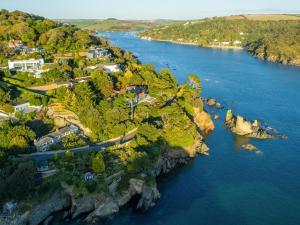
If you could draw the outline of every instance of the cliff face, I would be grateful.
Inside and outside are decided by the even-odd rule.
[[[207,112],[203,111],[202,111],[198,108],[194,108],[194,122],[200,130],[204,132],[204,133],[208,133],[214,130],[215,128],[214,124],[210,116]]]
[[[105,218],[118,212],[120,208],[129,202],[133,196],[139,195],[140,197],[136,207],[139,209],[147,210],[155,205],[155,201],[160,198],[160,194],[157,188],[156,183],[152,184],[148,184],[143,180],[139,178],[131,178],[129,181],[129,188],[123,191],[118,191],[116,187],[117,187],[120,180],[118,179],[109,185],[109,192],[104,192],[87,194],[82,197],[75,198],[72,193],[72,187],[65,184],[62,184],[64,191],[56,192],[48,199],[36,205],[30,210],[13,220],[6,221],[0,224],[9,225],[33,225],[46,224],[50,223],[57,212],[64,212],[64,218],[76,219],[78,217],[82,215],[89,214],[86,218],[86,222],[94,222],[101,218]],[[199,153],[203,154],[207,153],[208,148],[202,139],[203,139],[200,134],[199,136],[194,145],[184,149],[176,148],[168,148],[157,161],[152,171],[152,176],[156,177],[161,174],[169,172],[180,164],[187,163],[191,158],[196,156]]]

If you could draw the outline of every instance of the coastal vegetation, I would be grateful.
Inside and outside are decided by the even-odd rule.
[[[181,23],[171,24],[153,28],[140,33],[139,35],[144,38],[149,39],[196,45],[205,47],[228,48],[245,48],[251,54],[259,58],[273,62],[277,62],[285,64],[300,65],[300,23],[299,16],[295,15],[240,15],[242,16],[217,17],[191,21],[185,21]]]
[[[0,203],[17,202],[19,215],[25,213],[23,217],[12,217],[12,221],[22,219],[18,224],[39,224],[52,214],[70,207],[70,200],[60,205],[61,201],[71,198],[76,209],[73,216],[80,215],[81,204],[75,201],[85,201],[93,195],[94,206],[100,208],[83,211],[93,217],[110,215],[127,202],[136,194],[141,194],[139,208],[149,208],[159,196],[156,186],[156,178],[160,173],[167,172],[199,153],[207,153],[208,149],[201,134],[209,130],[206,126],[197,122],[194,118],[204,116],[210,127],[212,122],[203,108],[203,103],[200,96],[202,87],[200,78],[192,74],[186,82],[179,85],[171,72],[165,68],[159,72],[151,65],[143,65],[129,52],[112,46],[104,39],[75,27],[59,23],[37,16],[17,11],[13,12],[1,10],[0,37],[1,43],[6,47],[12,42],[44,49],[34,57],[44,57],[49,63],[45,72],[38,77],[31,71],[17,71],[1,67],[0,72],[0,111],[2,115],[0,125]],[[9,60],[32,58],[32,53],[14,51],[15,46],[1,49],[2,64],[6,65]],[[81,53],[97,48],[106,51],[107,57],[93,58]],[[21,110],[17,108],[18,104],[31,105],[32,111]],[[36,91],[35,85],[55,86],[43,91]],[[48,148],[39,148],[46,146],[52,137],[56,137],[55,142]],[[113,71],[104,69],[103,63],[109,66],[119,66]],[[107,141],[114,145],[106,148],[98,145]],[[45,161],[38,156],[48,156],[42,151],[47,151],[51,157]],[[127,137],[129,132],[133,137],[125,142],[122,137]],[[36,145],[40,140],[47,140],[41,145]],[[107,205],[103,212],[102,204]],[[137,185],[142,185],[142,189],[138,189]],[[61,110],[54,113],[54,108]]]

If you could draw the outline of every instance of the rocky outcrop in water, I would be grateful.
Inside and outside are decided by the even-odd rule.
[[[226,116],[225,124],[232,132],[238,135],[247,137],[251,138],[264,139],[268,139],[273,138],[277,136],[279,136],[275,134],[270,132],[264,128],[260,126],[260,121],[256,120],[252,123],[248,121],[241,116],[239,115],[237,116],[233,115],[232,110],[228,110]]]

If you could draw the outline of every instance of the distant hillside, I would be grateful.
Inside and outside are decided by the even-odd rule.
[[[128,31],[140,31],[152,28],[159,25],[163,25],[171,23],[173,21],[165,20],[151,20],[147,21],[139,20],[120,20],[112,18],[110,18],[105,20],[89,19],[85,19],[63,20],[59,20],[57,21],[61,22],[76,26],[83,29],[102,32],[105,31],[125,32]]]
[[[201,46],[205,47],[245,49],[251,54],[259,58],[273,62],[277,62],[285,64],[300,65],[300,15],[265,15],[240,15],[234,16],[209,18],[198,20],[186,21],[174,24],[170,24],[152,28],[140,33],[141,38],[156,40],[174,42],[182,44],[188,44]]]
[[[248,15],[243,15],[231,16],[225,17],[226,19],[233,20],[245,19],[259,21],[272,21],[289,20],[300,20],[300,15],[298,14],[250,14]]]

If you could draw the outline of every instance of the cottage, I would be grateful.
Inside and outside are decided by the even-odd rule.
[[[90,49],[87,55],[87,58],[92,59],[99,59],[107,57],[110,57],[111,55],[107,49],[103,48],[96,48],[94,49]]]
[[[56,130],[56,131],[44,136],[37,140],[35,140],[35,143],[34,143],[37,150],[37,151],[44,152],[49,150],[51,146],[62,143],[61,142],[61,139],[71,134],[79,134],[80,132],[80,130],[77,126],[73,125],[69,125],[62,128]]]

